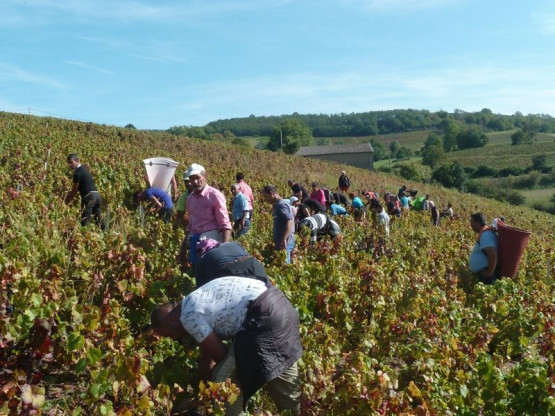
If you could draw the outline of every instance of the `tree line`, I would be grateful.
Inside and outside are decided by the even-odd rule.
[[[299,121],[310,129],[314,137],[370,136],[421,130],[445,129],[445,123],[452,122],[474,126],[485,132],[504,131],[514,129],[531,130],[541,133],[550,133],[555,132],[555,118],[545,114],[534,114],[524,115],[518,111],[512,115],[495,114],[490,110],[485,108],[478,112],[467,112],[457,109],[450,113],[446,111],[431,112],[427,110],[401,109],[397,110],[372,111],[359,113],[319,114],[304,114],[294,113],[289,115],[271,116],[258,116],[252,115],[248,117],[227,119],[214,121],[200,127],[174,126],[167,131],[174,134],[186,133],[195,137],[216,135],[232,135],[237,137],[248,136],[271,136],[277,126],[287,120],[294,119]]]

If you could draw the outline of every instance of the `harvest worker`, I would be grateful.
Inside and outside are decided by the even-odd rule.
[[[492,284],[499,278],[498,261],[498,238],[496,233],[492,227],[488,227],[484,214],[478,212],[470,215],[470,223],[472,230],[478,234],[475,244],[470,256],[469,263],[470,270],[478,275],[480,281],[486,284]]]
[[[312,191],[309,197],[310,200],[312,200],[316,201],[321,205],[324,207],[326,204],[326,199],[325,195],[324,190],[320,188],[318,183],[317,182],[313,182],[311,186],[312,187]]]
[[[439,209],[435,204],[432,200],[428,201],[428,207],[431,214],[431,221],[433,226],[439,226],[440,224],[441,218]]]
[[[240,192],[244,194],[247,198],[249,206],[250,213],[249,217],[252,222],[253,217],[254,201],[254,197],[253,192],[251,188],[244,180],[244,174],[242,173],[237,173],[236,176],[236,183],[238,184]]]
[[[454,213],[451,202],[450,201],[447,205],[447,208],[443,211],[441,213],[441,217],[446,217],[452,219],[454,218]]]
[[[87,168],[81,164],[77,154],[73,153],[68,155],[67,162],[70,168],[74,171],[73,178],[73,184],[71,189],[66,196],[64,200],[66,204],[70,203],[79,191],[81,199],[81,218],[80,222],[83,227],[89,224],[93,215],[97,225],[99,225],[103,231],[105,226],[102,221],[102,215],[101,208],[102,200],[100,195],[95,186],[93,178]]]
[[[366,214],[366,208],[363,203],[361,199],[352,192],[348,194],[352,201],[351,206],[351,211],[354,216],[355,220],[359,221],[364,218],[365,218]]]
[[[298,377],[297,361],[302,355],[298,314],[284,294],[274,286],[268,287],[259,280],[235,276],[226,276],[208,282],[176,303],[168,303],[157,306],[151,314],[151,327],[157,335],[167,337],[180,342],[190,335],[200,344],[199,374],[201,379],[221,382],[229,378],[239,386],[241,393],[235,402],[227,406],[225,415],[239,415],[245,408],[248,400],[264,385],[280,412],[288,411],[296,415],[300,414],[300,385]],[[221,340],[233,340],[228,349]]]
[[[252,256],[237,242],[220,243],[212,239],[206,239],[199,242],[196,247],[198,258],[194,271],[194,275],[197,287],[199,287],[214,279],[226,276],[239,276],[257,279],[265,283],[268,288],[270,285],[269,279],[261,262]]]
[[[341,205],[333,202],[328,202],[328,207],[329,211],[333,217],[334,216],[346,215],[348,214],[346,209]]]
[[[170,220],[173,213],[173,204],[171,196],[166,192],[161,189],[157,188],[148,188],[143,191],[137,191],[134,196],[136,201],[148,201],[153,203],[154,207],[153,212],[158,214],[161,219],[167,224]]]
[[[231,225],[227,209],[226,198],[219,190],[207,184],[205,168],[199,164],[193,163],[188,170],[189,178],[193,192],[187,198],[186,203],[186,207],[189,214],[188,230],[191,238],[190,247],[195,247],[201,237],[211,238],[221,242],[226,242],[231,241]],[[189,261],[193,266],[196,261],[196,250],[190,248],[189,253]]]
[[[349,202],[347,198],[343,193],[336,192],[332,193],[332,194],[336,204],[341,204],[346,207],[349,205]]]
[[[278,192],[277,188],[273,185],[265,185],[262,190],[261,193],[264,199],[273,206],[272,214],[273,218],[273,234],[275,249],[278,250],[286,250],[286,262],[287,264],[291,263],[291,254],[293,250],[295,242],[294,237],[294,218],[292,206],[282,199]]]
[[[292,191],[293,195],[300,199],[302,203],[303,202],[309,198],[309,194],[305,187],[300,184],[295,182],[292,180],[288,180],[288,184],[290,187]]]
[[[246,196],[240,190],[239,184],[236,183],[231,186],[231,192],[233,196],[232,203],[232,213],[231,213],[233,224],[233,230],[235,238],[236,239],[248,232],[250,225],[250,212],[248,200]]]
[[[342,233],[340,226],[334,221],[324,214],[315,214],[315,215],[307,217],[299,222],[296,227],[298,233],[303,231],[305,227],[310,231],[310,245],[314,245],[318,239],[326,235],[333,239],[343,234]]]
[[[309,198],[305,200],[305,201],[301,203],[301,206],[307,207],[310,214],[310,215],[318,213],[326,214],[326,209],[325,204],[323,205],[318,201]]]
[[[350,185],[350,181],[345,171],[342,171],[338,181],[338,185],[339,189],[343,192],[348,193]]]
[[[377,217],[377,221],[378,227],[382,230],[386,237],[389,237],[390,228],[390,218],[388,213],[384,209],[382,205],[378,202],[373,204],[372,209],[376,213]],[[376,199],[372,201],[378,201]]]
[[[176,209],[177,213],[176,218],[176,225],[180,226],[181,225],[187,224],[186,202],[187,198],[192,191],[192,187],[190,183],[189,177],[189,173],[187,170],[183,175],[183,179],[186,190],[181,194],[177,200],[176,205]]]

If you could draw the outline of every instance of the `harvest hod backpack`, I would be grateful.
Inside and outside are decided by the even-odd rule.
[[[497,229],[491,226],[485,227],[481,230],[477,238],[478,243],[483,232],[490,231],[494,232],[498,237],[498,263],[497,267],[501,276],[509,277],[513,278],[516,274],[523,254],[531,235],[531,232],[508,226],[498,218],[497,223]]]

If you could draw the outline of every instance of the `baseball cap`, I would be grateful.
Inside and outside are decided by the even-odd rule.
[[[205,169],[202,165],[194,163],[188,168],[187,172],[189,177],[193,175],[198,175],[202,174],[203,176],[206,172]]]
[[[291,196],[289,199],[291,203],[293,203],[299,200],[299,198],[295,196]]]

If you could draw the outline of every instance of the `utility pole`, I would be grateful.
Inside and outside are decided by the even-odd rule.
[[[282,134],[282,130],[280,127],[280,148],[284,147],[283,146],[283,139]]]

